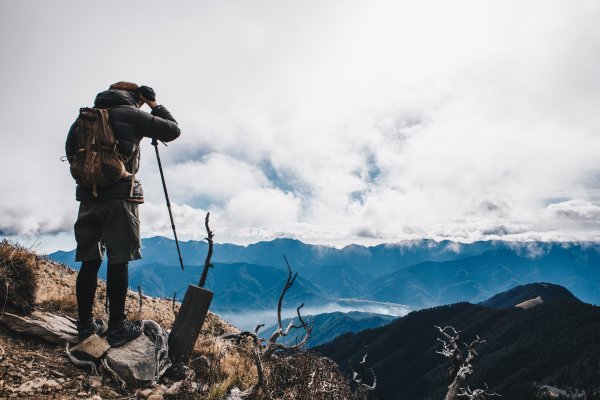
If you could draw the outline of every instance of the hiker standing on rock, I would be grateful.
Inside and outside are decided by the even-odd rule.
[[[134,177],[139,167],[140,150],[139,145],[142,138],[147,137],[166,142],[172,141],[181,135],[176,121],[165,107],[157,104],[154,90],[147,86],[141,86],[128,82],[118,82],[96,96],[93,108],[81,108],[79,116],[69,131],[66,142],[66,153],[73,176],[77,182],[76,198],[80,203],[78,215],[74,228],[77,245],[76,260],[82,262],[77,278],[76,291],[79,318],[77,325],[78,333],[81,340],[93,334],[106,334],[111,347],[117,347],[139,336],[143,331],[143,321],[128,321],[125,312],[125,303],[128,286],[128,262],[141,258],[140,227],[138,204],[143,203],[142,183]],[[107,293],[109,304],[109,314],[108,329],[102,320],[93,320],[93,307],[97,283],[97,275],[105,250],[108,257],[107,282]],[[151,114],[139,110],[145,103],[152,109]]]

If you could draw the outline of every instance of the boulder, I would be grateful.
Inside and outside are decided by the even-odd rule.
[[[144,333],[137,338],[118,348],[110,348],[106,355],[106,360],[110,368],[114,370],[129,386],[137,387],[148,385],[155,381],[156,377],[156,362],[155,345]]]
[[[144,320],[144,333],[136,339],[129,342],[118,348],[110,348],[106,354],[105,358],[109,367],[116,373],[131,387],[141,387],[151,385],[157,382],[158,380],[171,365],[168,355],[168,351],[167,342],[168,338],[167,334],[157,322],[149,320]]]

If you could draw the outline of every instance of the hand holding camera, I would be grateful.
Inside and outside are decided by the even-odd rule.
[[[140,86],[138,90],[139,95],[141,100],[145,103],[152,109],[154,109],[157,105],[156,98],[156,94],[154,90],[150,87],[148,86]]]

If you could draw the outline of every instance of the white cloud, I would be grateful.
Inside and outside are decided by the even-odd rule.
[[[564,218],[570,220],[592,222],[599,226],[600,226],[600,205],[595,204],[581,199],[570,200],[551,204],[547,206],[547,209],[554,215],[559,218]]]
[[[89,104],[96,93],[113,81],[130,79],[155,86],[159,97],[180,122],[183,137],[161,150],[172,203],[182,221],[182,237],[194,237],[194,228],[185,227],[200,222],[206,209],[212,210],[222,240],[245,242],[287,235],[318,242],[385,241],[423,236],[469,241],[484,238],[598,239],[596,206],[600,187],[597,160],[600,149],[600,123],[599,32],[596,19],[600,6],[595,3],[505,1],[497,3],[466,1],[449,4],[443,1],[307,2],[300,4],[265,1],[258,4],[191,2],[181,7],[140,7],[109,2],[83,25],[80,14],[90,15],[77,1],[40,6],[33,11],[17,3],[3,6],[8,22],[1,27],[0,51],[7,55],[1,82],[5,94],[0,102],[4,145],[0,151],[1,170],[0,231],[37,233],[71,229],[66,221],[76,213],[71,179],[58,161],[66,132],[79,106]],[[141,208],[145,232],[169,234],[167,212],[151,146],[144,144],[141,174],[148,200]],[[84,48],[85,39],[71,32],[102,31],[116,10],[137,15],[156,28],[155,40],[130,43],[122,39],[140,32],[125,24],[103,35],[103,45],[90,54],[86,68],[75,68],[81,58],[71,49]],[[31,118],[31,91],[53,97]],[[563,199],[561,203],[548,206],[548,199]]]
[[[173,198],[183,203],[194,203],[203,198],[209,201],[220,202],[227,201],[239,193],[247,190],[270,186],[269,181],[258,167],[224,154],[211,153],[198,160],[191,160],[176,164],[164,165],[165,176],[170,194]],[[160,177],[154,167],[151,174],[144,175],[144,181],[151,183],[146,186],[152,191],[152,195],[156,197],[161,194]]]
[[[288,224],[297,222],[300,215],[300,201],[291,194],[282,192],[275,189],[262,189],[245,191],[236,196],[229,201],[224,211],[227,218],[231,223],[243,227],[259,227],[266,226],[278,229],[284,229]]]

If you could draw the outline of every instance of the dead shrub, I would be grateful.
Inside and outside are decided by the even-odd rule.
[[[22,313],[29,314],[33,309],[35,301],[35,293],[37,286],[36,276],[34,272],[34,267],[38,260],[37,256],[29,250],[17,244],[12,243],[5,239],[0,242],[0,306],[2,311],[7,306]]]
[[[265,363],[265,384],[259,391],[257,398],[263,399],[296,400],[351,400],[362,400],[367,399],[366,393],[352,392],[350,380],[343,376],[336,364],[331,360],[309,351],[296,351],[298,352],[280,353]]]

